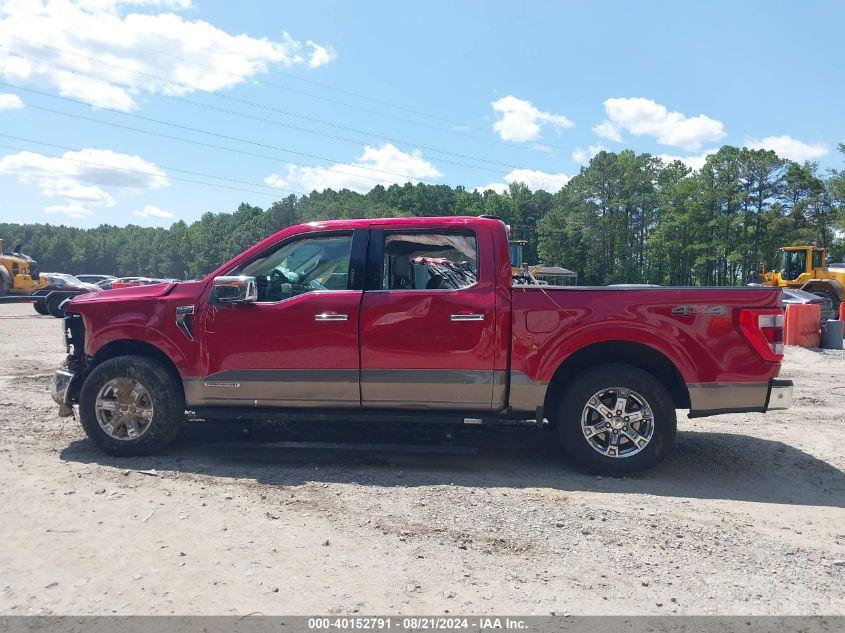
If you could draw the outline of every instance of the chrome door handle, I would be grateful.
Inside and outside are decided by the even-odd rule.
[[[319,313],[314,316],[315,321],[348,321],[348,314],[328,313]]]
[[[450,318],[451,321],[483,321],[485,318],[484,314],[452,314]]]

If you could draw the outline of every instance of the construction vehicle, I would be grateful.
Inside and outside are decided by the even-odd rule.
[[[813,245],[811,246],[790,246],[781,248],[781,266],[779,271],[767,271],[762,266],[758,278],[754,280],[765,286],[799,289],[830,299],[834,314],[838,314],[839,306],[845,299],[845,269],[829,269],[827,265],[827,249]]]
[[[513,282],[517,284],[537,284],[536,280],[532,276],[528,265],[524,262],[523,255],[524,247],[528,244],[527,240],[509,240],[508,244],[511,263]]]
[[[31,295],[35,292],[46,287],[47,283],[39,277],[37,262],[27,255],[21,252],[22,243],[17,243],[13,248],[11,254],[5,254],[4,249],[4,242],[0,238],[0,297],[8,294],[15,295]]]
[[[42,315],[49,315],[59,318],[64,318],[63,304],[66,300],[84,291],[78,289],[58,290],[51,286],[47,276],[39,274],[38,262],[29,256],[21,252],[22,243],[15,243],[11,253],[4,253],[4,241],[0,238],[0,303],[32,303],[36,312]]]

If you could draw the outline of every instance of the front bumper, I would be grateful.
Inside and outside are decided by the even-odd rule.
[[[59,417],[67,417],[73,414],[72,403],[70,398],[73,387],[78,378],[78,374],[63,368],[59,368],[55,373],[51,381],[50,390],[50,394],[52,398],[59,406]]]
[[[773,379],[767,382],[753,383],[688,383],[687,387],[690,395],[690,410],[689,417],[701,417],[728,413],[749,412],[762,412],[786,409],[792,406],[793,395],[793,384],[791,380]]]

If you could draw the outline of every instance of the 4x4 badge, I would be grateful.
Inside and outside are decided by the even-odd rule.
[[[723,305],[694,305],[682,305],[671,308],[671,314],[676,315],[688,316],[705,315],[727,315],[727,308]]]

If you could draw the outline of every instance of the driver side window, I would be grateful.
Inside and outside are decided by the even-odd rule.
[[[256,278],[259,302],[278,302],[306,292],[329,290],[346,290],[347,286],[352,235],[348,234],[307,237],[289,242],[235,270],[230,274],[252,276]]]

